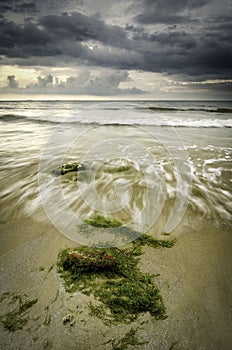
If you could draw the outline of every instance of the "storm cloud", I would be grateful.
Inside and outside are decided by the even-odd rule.
[[[0,9],[1,13],[10,12],[22,13],[27,14],[32,14],[38,12],[37,4],[34,2],[28,2],[24,1],[20,2],[15,0],[1,0],[0,3]]]
[[[142,2],[136,1],[124,6],[124,12],[117,24],[114,18],[100,13],[90,13],[83,3],[78,2],[78,12],[74,6],[64,13],[55,12],[54,4],[51,0],[50,13],[46,14],[35,1],[1,1],[0,6],[3,10],[4,15],[0,21],[0,61],[5,65],[17,64],[19,66],[54,66],[61,67],[67,65],[73,67],[77,66],[94,67],[99,70],[106,69],[112,70],[111,75],[115,81],[115,85],[111,84],[108,91],[113,94],[119,92],[118,78],[123,79],[120,72],[139,71],[161,73],[190,81],[202,81],[206,79],[232,79],[232,69],[231,24],[227,12],[231,7],[228,0],[222,0],[225,5],[224,13],[217,14],[214,0],[143,0]],[[101,83],[107,86],[108,80],[104,74],[96,81],[102,88]],[[70,81],[66,81],[65,87],[56,85],[56,89],[69,90]],[[130,92],[136,93],[143,90],[132,86]],[[89,82],[87,87],[91,93],[94,89]],[[59,1],[60,5],[64,4],[64,9],[67,10],[67,3]],[[108,10],[112,8],[114,2],[109,2]],[[54,89],[53,83],[50,88]]]
[[[176,1],[170,0],[143,0],[143,9],[141,13],[135,17],[135,20],[141,23],[147,24],[150,23],[170,23],[168,24],[184,23],[192,21],[191,16],[185,14],[185,10],[187,9],[189,10],[201,7],[205,5],[212,0],[174,0]]]

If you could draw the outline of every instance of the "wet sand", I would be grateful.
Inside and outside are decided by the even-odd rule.
[[[65,247],[76,246],[74,242],[68,240],[55,229],[45,216],[43,222],[38,222],[30,218],[15,219],[4,221],[4,217],[1,218],[0,231],[0,264],[1,268],[0,283],[0,296],[5,292],[21,294],[27,294],[29,299],[38,298],[38,302],[30,308],[28,315],[30,319],[23,329],[12,332],[6,331],[0,324],[0,349],[39,349],[69,350],[112,349],[112,345],[107,341],[122,338],[132,327],[137,329],[136,333],[140,341],[148,341],[145,344],[128,348],[156,350],[195,350],[228,350],[232,344],[231,328],[232,324],[232,305],[231,288],[232,274],[231,270],[232,262],[231,248],[232,240],[229,228],[222,223],[220,228],[215,228],[212,221],[197,217],[197,223],[187,214],[173,234],[177,239],[176,245],[170,249],[161,249],[145,248],[141,260],[141,267],[142,271],[160,275],[155,278],[167,309],[168,319],[157,321],[147,313],[141,315],[136,322],[126,325],[122,324],[107,326],[95,317],[89,316],[87,304],[92,299],[80,293],[70,294],[66,292],[56,271],[56,261],[58,252]],[[6,298],[1,304],[1,316],[13,308]],[[63,324],[63,317],[68,314],[72,314],[75,322],[73,326]]]

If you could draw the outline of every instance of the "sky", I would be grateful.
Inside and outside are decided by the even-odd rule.
[[[232,99],[232,0],[74,0],[0,0],[0,99],[134,99],[138,100],[155,99],[215,99],[219,100]]]

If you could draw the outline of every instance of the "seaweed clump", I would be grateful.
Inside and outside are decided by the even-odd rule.
[[[26,295],[24,296],[20,296],[22,295],[15,294],[10,301],[9,304],[13,304],[17,303],[17,306],[11,311],[2,316],[1,315],[0,322],[2,323],[3,327],[9,331],[15,331],[23,328],[26,323],[28,322],[29,318],[27,314],[30,308],[36,303],[38,299],[26,300]]]
[[[119,221],[116,220],[111,218],[105,217],[99,214],[95,214],[85,220],[85,224],[91,225],[95,227],[100,227],[104,228],[113,227],[118,227],[122,225]]]
[[[159,291],[154,281],[154,276],[147,273],[142,273],[137,267],[140,255],[142,254],[141,246],[147,243],[141,240],[139,244],[135,244],[130,248],[125,249],[111,248],[102,248],[82,247],[74,249],[66,249],[60,252],[57,263],[58,271],[65,282],[65,287],[68,292],[73,292],[78,290],[88,295],[93,294],[95,298],[96,304],[90,303],[89,306],[90,314],[98,317],[102,319],[104,323],[119,322],[130,322],[136,319],[140,313],[148,312],[158,320],[166,318],[165,308]],[[168,247],[172,246],[167,244]]]
[[[136,246],[142,246],[146,245],[155,248],[169,248],[173,247],[176,242],[176,239],[168,240],[158,240],[146,234],[144,234],[140,236],[135,240],[134,239],[133,244]]]

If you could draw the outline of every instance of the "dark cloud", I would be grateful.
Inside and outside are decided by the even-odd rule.
[[[92,40],[96,41],[119,48],[124,47],[128,48],[131,44],[127,37],[126,32],[118,26],[111,26],[106,24],[102,21],[91,16],[87,16],[76,12],[71,15],[62,15],[58,16],[52,15],[44,16],[40,18],[39,23],[41,27],[31,22],[26,22],[22,25],[4,20],[0,21],[0,54],[10,57],[28,57],[32,55],[41,57],[61,55],[75,57],[86,58],[84,57],[88,52],[88,48],[85,49],[80,43],[87,40]]]
[[[38,12],[38,8],[36,4],[37,3],[28,2],[30,3],[23,3],[15,6],[14,11],[24,13],[34,13]]]
[[[25,58],[38,57],[38,65],[43,57],[54,57],[54,64],[63,60],[73,64],[78,62],[83,64],[114,68],[122,70],[134,69],[155,72],[165,72],[171,74],[183,74],[193,76],[208,74],[216,75],[221,78],[225,74],[231,76],[232,60],[232,52],[230,31],[220,31],[213,28],[213,24],[200,28],[204,34],[188,32],[183,30],[170,29],[165,31],[147,32],[143,27],[127,26],[126,31],[122,27],[106,24],[104,21],[76,12],[70,15],[52,15],[40,17],[38,25],[27,21],[22,25],[3,20],[0,25],[0,54],[13,58]]]
[[[89,40],[96,40],[104,43],[110,45],[117,47],[126,47],[130,46],[130,43],[125,32],[121,27],[114,25],[108,25],[103,21],[98,19],[93,16],[88,16],[78,12],[75,12],[70,15],[65,14],[61,16],[53,15],[44,16],[40,19],[40,23],[44,28],[44,29],[50,33],[55,37],[57,37],[60,39],[65,39],[78,41]]]
[[[0,2],[0,11],[2,18],[4,13],[4,12],[8,11],[12,11],[12,8],[9,4]]]
[[[2,14],[8,11],[13,12],[25,14],[28,13],[30,14],[38,12],[37,2],[22,2],[15,0],[11,0],[3,1],[5,0],[0,0],[0,11]]]
[[[22,25],[17,24],[11,21],[2,20],[0,23],[0,54],[5,55],[9,57],[23,57],[25,58],[33,55],[36,56],[56,56],[59,52],[58,47],[53,45],[50,35],[45,31],[38,28],[38,26],[30,22],[26,22]]]
[[[189,49],[195,46],[196,46],[197,43],[193,35],[182,30],[183,31],[171,31],[164,33],[166,32],[157,32],[150,34],[147,33],[143,31],[143,32],[136,33],[133,37],[133,39],[139,42],[145,42],[157,43],[161,45],[165,45],[167,46],[174,47],[174,46],[186,49]]]
[[[228,81],[228,82],[224,81],[220,82],[212,82],[205,80],[207,81],[201,82],[194,82],[187,84],[184,85],[186,91],[189,91],[203,95],[209,93],[210,90],[210,92],[212,97],[216,99],[224,99],[231,98],[232,90],[232,81]],[[183,85],[177,83],[176,82],[175,87],[180,86],[183,90]]]
[[[201,7],[211,1],[209,0],[151,0],[143,0],[143,9],[141,13],[134,18],[140,23],[148,24],[149,23],[183,23],[188,22],[192,19],[183,13],[185,9],[189,9],[189,10]]]
[[[0,40],[0,47],[4,47],[6,42],[8,42],[7,38],[11,39],[11,46],[25,46],[34,44],[35,45],[44,45],[51,40],[49,36],[44,30],[40,30],[34,23],[27,22],[22,26],[15,23],[11,21],[12,22],[4,21],[4,20],[0,22],[0,31],[1,35]],[[8,43],[6,47],[9,47]]]

